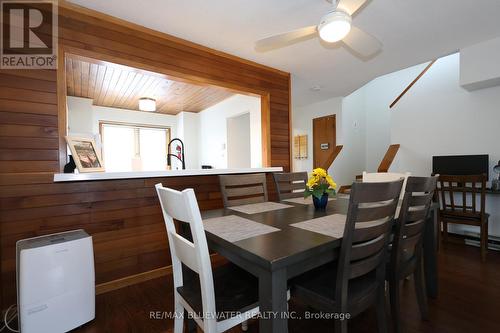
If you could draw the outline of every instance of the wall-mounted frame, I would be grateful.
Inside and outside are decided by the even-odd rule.
[[[294,158],[297,159],[307,159],[308,157],[308,136],[306,135],[297,135],[293,137],[294,147]]]
[[[95,142],[93,138],[78,137],[66,136],[65,138],[71,152],[76,165],[80,173],[91,172],[101,172],[105,170],[102,161],[101,156]]]

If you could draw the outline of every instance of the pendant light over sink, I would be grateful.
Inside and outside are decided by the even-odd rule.
[[[139,99],[139,110],[141,111],[145,111],[152,112],[156,111],[156,100],[152,98],[147,97],[143,97]]]

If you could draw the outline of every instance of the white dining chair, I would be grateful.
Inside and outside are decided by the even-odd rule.
[[[401,173],[378,172],[374,173],[368,173],[365,171],[363,171],[362,178],[362,182],[372,183],[375,182],[388,182],[395,181],[401,178],[404,178],[404,180],[401,192],[400,199],[403,199],[407,181],[408,177],[411,176],[411,172]]]
[[[183,333],[183,315],[185,310],[190,314],[203,331],[208,333],[223,332],[246,321],[259,313],[258,300],[258,281],[256,277],[231,264],[212,269],[204,228],[196,198],[193,189],[186,189],[181,192],[164,187],[160,184],[155,184],[165,222],[172,261],[174,288],[174,304],[175,310],[174,333]],[[188,240],[177,232],[174,223],[174,219],[189,224],[193,241]],[[197,274],[199,279],[195,278],[187,279],[183,274],[182,263]]]

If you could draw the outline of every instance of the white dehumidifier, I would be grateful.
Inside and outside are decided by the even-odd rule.
[[[66,332],[79,326],[95,318],[95,282],[92,237],[82,230],[71,231],[21,240],[17,242],[16,247],[18,314],[20,333],[53,333]]]

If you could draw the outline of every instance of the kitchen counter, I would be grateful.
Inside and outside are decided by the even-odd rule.
[[[194,169],[176,170],[154,171],[121,172],[103,172],[81,173],[78,174],[74,173],[60,173],[54,174],[54,182],[74,182],[81,181],[104,180],[129,179],[142,178],[176,177],[189,176],[214,175],[232,174],[259,173],[282,172],[283,167],[267,167],[265,168],[252,168],[230,169]]]

